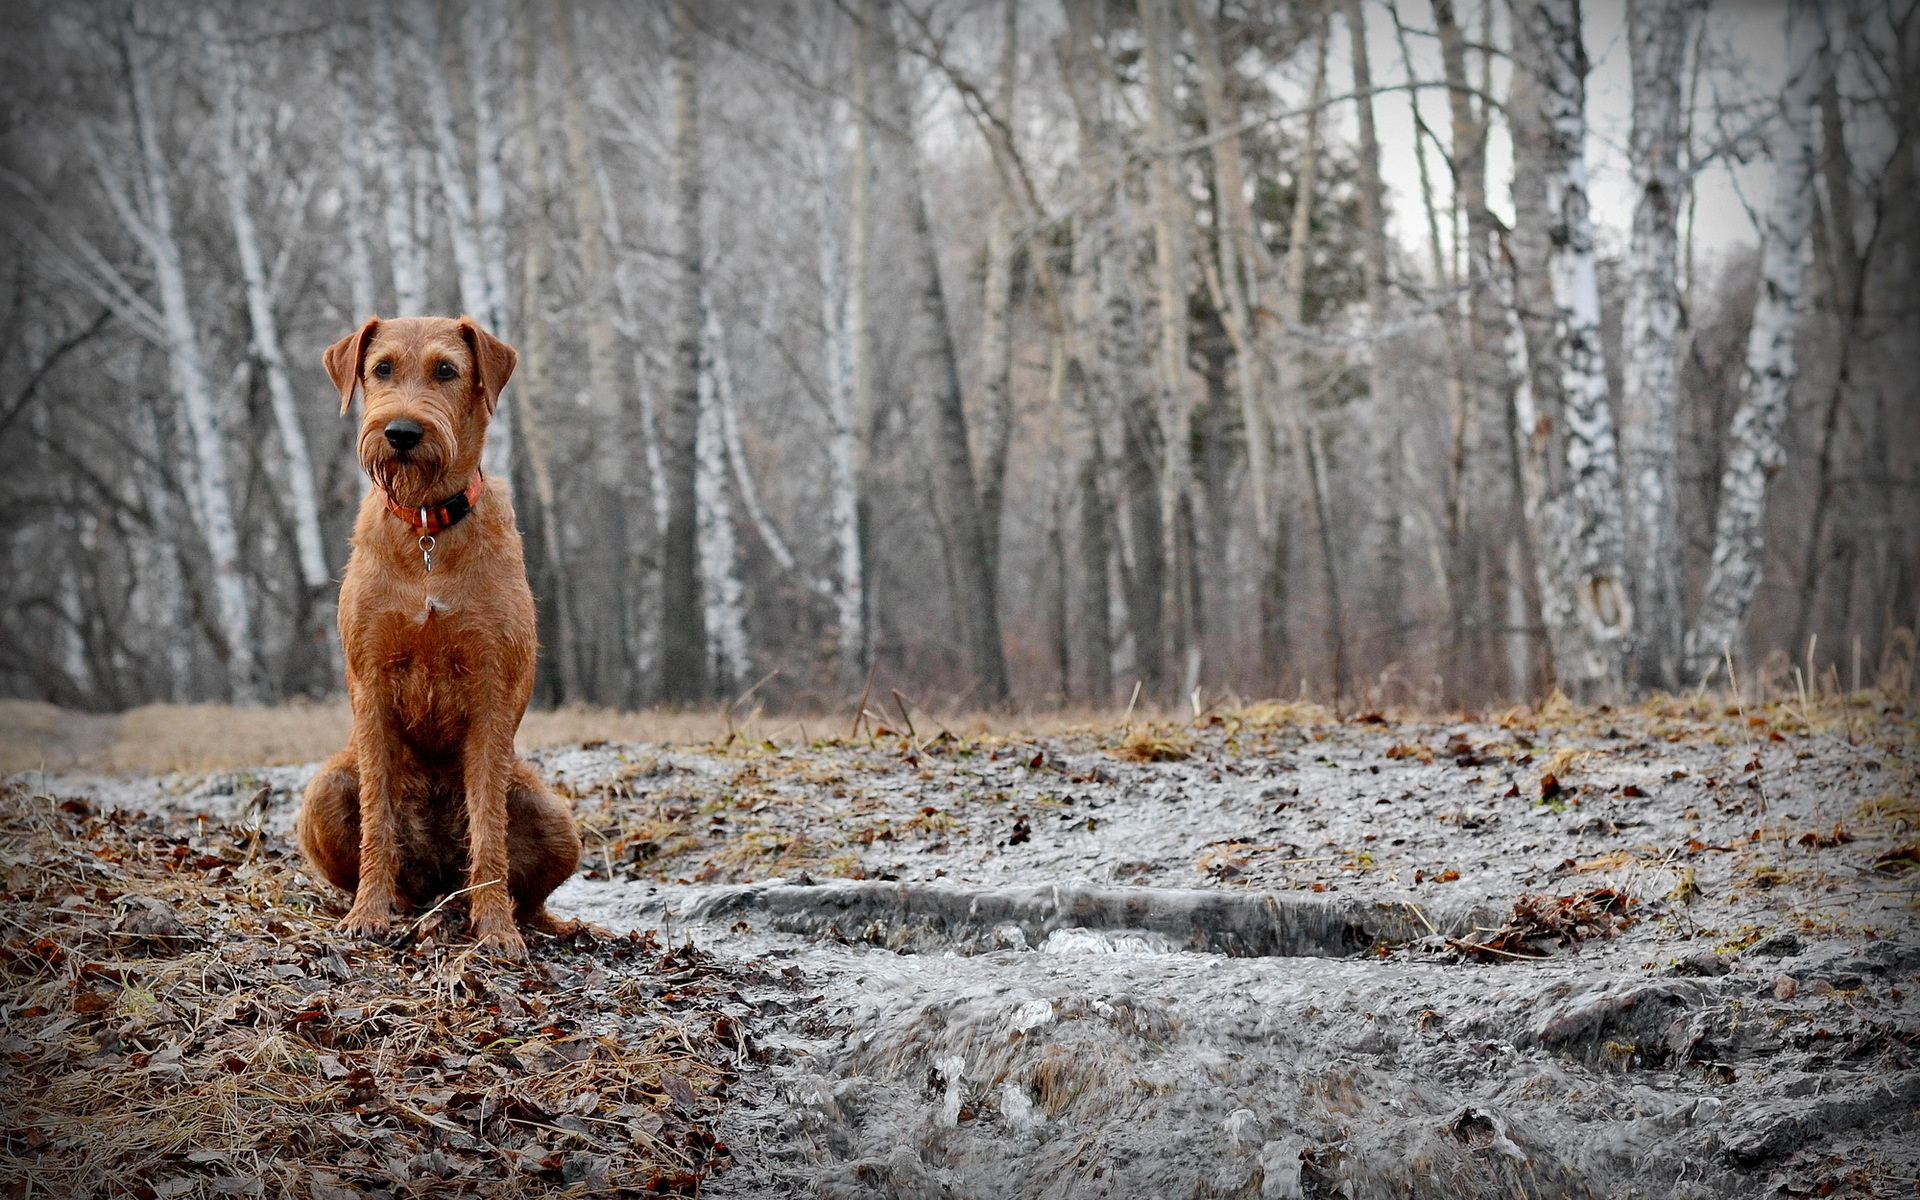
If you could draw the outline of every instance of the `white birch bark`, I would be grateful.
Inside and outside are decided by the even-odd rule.
[[[474,105],[476,158],[475,182],[469,184],[456,122],[437,19],[428,0],[408,0],[428,104],[435,170],[446,209],[462,307],[494,335],[507,338],[504,241],[499,222],[505,199],[499,171],[501,136],[491,101],[492,78],[499,73],[495,62],[505,26],[503,0],[478,0],[462,18],[470,33],[469,64]],[[491,423],[483,455],[483,471],[510,484],[512,425],[508,399],[502,396]]]
[[[1388,377],[1386,347],[1381,344],[1387,317],[1387,278],[1388,236],[1385,226],[1385,196],[1380,170],[1380,152],[1375,122],[1372,74],[1366,39],[1366,25],[1361,0],[1344,0],[1344,19],[1347,26],[1358,122],[1357,184],[1363,249],[1363,278],[1368,339],[1363,351],[1367,357],[1369,408],[1376,494],[1374,518],[1378,531],[1377,571],[1380,582],[1376,597],[1389,659],[1397,657],[1401,614],[1403,534],[1401,476],[1403,414]]]
[[[1698,613],[1685,641],[1688,677],[1705,680],[1727,657],[1741,658],[1746,623],[1765,565],[1765,512],[1768,483],[1784,459],[1779,437],[1796,373],[1794,341],[1797,303],[1802,284],[1804,247],[1812,218],[1816,161],[1814,108],[1832,58],[1821,53],[1826,36],[1820,0],[1794,0],[1788,11],[1788,72],[1772,143],[1774,182],[1764,235],[1760,285],[1747,347],[1741,400],[1732,419],[1716,517],[1714,550]]]
[[[341,154],[345,168],[342,179],[344,220],[347,232],[348,321],[358,322],[375,313],[377,304],[371,248],[373,237],[363,135],[365,117],[360,111],[356,86],[348,85],[337,90],[336,102],[341,104],[343,135],[340,140]]]
[[[396,316],[426,315],[429,283],[427,255],[428,221],[416,211],[415,195],[418,183],[414,151],[403,139],[399,120],[398,68],[389,31],[395,26],[386,0],[372,0],[369,18],[375,100],[369,122],[374,157],[380,165],[383,183],[382,221],[388,248],[387,260],[395,286]],[[357,137],[357,130],[349,129],[349,138]],[[371,308],[356,317],[373,315]]]
[[[175,391],[190,430],[193,458],[184,473],[195,482],[196,508],[206,543],[231,700],[237,705],[252,706],[265,699],[265,683],[257,652],[250,587],[241,559],[239,533],[233,512],[224,416],[208,382],[173,216],[171,180],[160,141],[144,49],[130,22],[120,29],[120,47],[128,84],[146,211],[132,230],[152,257]]]
[[[285,492],[293,517],[296,549],[302,582],[308,589],[322,589],[330,581],[319,517],[318,498],[311,458],[280,335],[267,268],[249,198],[247,154],[241,143],[242,83],[232,49],[221,42],[216,23],[210,15],[204,20],[215,57],[219,93],[215,140],[222,190],[231,224],[245,294],[253,350],[266,372],[270,404],[282,450]]]
[[[714,380],[714,392],[719,411],[726,458],[748,516],[768,551],[782,571],[800,577],[800,583],[824,596],[831,596],[835,589],[826,581],[802,577],[797,559],[785,538],[763,507],[747,455],[737,406],[731,357],[727,348],[727,333],[710,298],[704,304],[706,311],[703,324],[704,356]]]
[[[1630,0],[1628,16],[1633,88],[1631,148],[1635,206],[1628,260],[1628,286],[1623,337],[1625,353],[1620,427],[1642,680],[1671,691],[1683,686],[1680,659],[1684,629],[1680,539],[1677,521],[1677,464],[1678,343],[1682,319],[1678,223],[1690,182],[1679,161],[1686,128],[1682,93],[1685,59],[1706,0]]]
[[[709,303],[703,320],[698,415],[695,444],[696,528],[710,678],[716,691],[729,694],[743,683],[750,665],[745,618],[745,595],[738,562],[738,546],[728,482],[728,451],[721,391],[719,326]]]
[[[841,341],[830,338],[829,354],[846,365],[840,389],[834,392],[835,436],[832,450],[835,476],[834,518],[841,590],[837,601],[840,687],[850,692],[868,675],[873,653],[871,597],[867,586],[866,507],[874,348],[871,326],[871,257],[873,224],[872,113],[873,34],[863,23],[856,32],[853,68],[853,131],[848,188],[850,194],[846,275],[838,319],[828,322]],[[829,254],[830,239],[823,233],[823,255]],[[832,228],[831,217],[823,217],[822,230]],[[826,303],[833,304],[832,287],[827,288]],[[822,263],[831,278],[831,260]]]
[[[836,155],[839,120],[829,120],[822,138],[821,184],[816,205],[819,234],[819,271],[830,421],[829,460],[831,494],[829,516],[835,566],[835,603],[841,686],[852,688],[864,674],[871,649],[866,617],[865,573],[861,507],[860,434],[853,299],[837,211],[830,192],[839,177]]]
[[[1526,28],[1516,32],[1516,58],[1533,72],[1546,144],[1542,152],[1554,347],[1562,410],[1558,415],[1566,470],[1542,508],[1536,571],[1544,590],[1548,575],[1572,593],[1575,611],[1553,648],[1557,681],[1586,698],[1616,695],[1624,686],[1633,619],[1625,572],[1625,528],[1621,500],[1619,462],[1603,351],[1597,262],[1587,193],[1585,95],[1586,62],[1578,0],[1536,0],[1518,12]]]

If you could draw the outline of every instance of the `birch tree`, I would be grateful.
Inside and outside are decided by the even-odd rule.
[[[549,575],[550,603],[546,606],[554,632],[553,662],[556,666],[562,700],[585,700],[578,640],[576,590],[560,520],[547,418],[554,389],[551,327],[546,312],[550,247],[546,238],[528,238],[522,262],[521,354],[516,377],[519,405],[518,416],[524,455],[534,486],[540,530],[541,549]],[[538,0],[521,0],[518,10],[519,69],[516,84],[516,118],[529,211],[542,212],[550,195],[549,155],[543,153],[544,138],[539,125]],[[604,323],[610,319],[602,305],[594,318]]]
[[[195,511],[207,548],[231,699],[242,706],[264,701],[266,685],[258,654],[252,607],[252,590],[241,556],[239,530],[234,517],[225,417],[205,373],[198,325],[192,305],[173,207],[173,183],[162,146],[158,112],[154,104],[146,49],[130,15],[118,26],[117,35],[136,145],[141,202],[138,206],[112,175],[113,168],[96,144],[96,166],[111,203],[150,257],[160,302],[158,307],[175,390],[191,436],[193,458],[182,473],[194,482]]]
[[[497,337],[509,337],[504,234],[500,226],[505,201],[500,166],[502,131],[495,117],[492,90],[503,71],[500,61],[505,27],[504,0],[478,0],[461,18],[468,35],[467,59],[475,144],[475,176],[469,183],[437,18],[428,0],[409,0],[409,11],[428,103],[435,171],[445,205],[462,307]],[[483,471],[510,484],[513,422],[508,397],[501,397],[491,423],[483,458]]]
[[[1508,425],[1511,387],[1500,350],[1506,339],[1505,321],[1496,299],[1499,281],[1494,259],[1500,226],[1488,206],[1486,189],[1489,113],[1469,75],[1467,37],[1459,21],[1454,0],[1432,0],[1451,117],[1449,147],[1456,207],[1465,217],[1465,341],[1459,359],[1461,404],[1454,421],[1451,471],[1454,477],[1448,516],[1450,628],[1445,678],[1451,689],[1495,673],[1487,635],[1495,623],[1488,616],[1501,611],[1509,581],[1503,576],[1501,547],[1513,534],[1512,444]],[[1526,681],[1509,680],[1509,692],[1520,692]]]
[[[1202,19],[1196,0],[1180,0],[1183,18],[1194,37],[1196,62],[1209,133],[1218,201],[1225,219],[1216,224],[1210,286],[1219,292],[1218,304],[1235,352],[1234,380],[1243,428],[1255,538],[1264,561],[1273,565],[1262,573],[1262,608],[1277,609],[1265,585],[1279,580],[1285,564],[1275,561],[1282,548],[1276,540],[1273,488],[1271,477],[1271,362],[1268,324],[1257,320],[1265,288],[1276,283],[1265,245],[1258,233],[1248,190],[1238,111],[1232,101],[1213,23]],[[1279,612],[1264,613],[1260,623],[1262,659],[1277,666],[1284,644]]]
[[[1681,546],[1677,517],[1677,469],[1678,343],[1682,322],[1678,223],[1691,183],[1680,161],[1688,123],[1682,93],[1687,53],[1706,0],[1631,0],[1627,20],[1633,91],[1631,150],[1635,203],[1628,257],[1628,287],[1624,323],[1624,372],[1620,422],[1641,681],[1671,690],[1684,686],[1679,664],[1685,625]]]
[[[382,215],[398,316],[425,316],[428,304],[427,215],[415,201],[419,184],[415,151],[402,139],[400,123],[399,76],[392,37],[387,32],[396,26],[387,0],[370,0],[369,20],[374,101],[369,117],[373,155],[380,165],[383,187]],[[359,130],[351,127],[346,134],[350,141],[358,138]],[[356,320],[372,315],[372,309],[354,315]]]
[[[704,253],[701,231],[704,177],[702,168],[696,31],[690,0],[676,0],[672,7],[671,87],[673,100],[672,191],[675,237],[670,392],[663,410],[658,414],[659,476],[666,503],[660,551],[659,696],[671,702],[696,701],[708,694],[706,610],[698,554],[698,439],[703,321]]]
[[[951,326],[939,271],[939,252],[925,198],[912,105],[900,64],[888,0],[869,0],[864,12],[873,49],[874,112],[879,139],[898,185],[908,252],[900,269],[913,293],[911,349],[914,404],[925,429],[935,508],[944,527],[949,571],[956,590],[954,604],[981,701],[997,705],[1009,696],[994,580],[987,554]]]
[[[821,315],[829,410],[830,523],[834,572],[834,599],[840,687],[849,690],[862,685],[871,649],[868,629],[862,504],[863,424],[859,399],[854,283],[849,272],[842,229],[847,218],[834,201],[841,175],[837,145],[842,123],[835,112],[824,113],[818,145],[819,181],[815,194]],[[864,124],[862,85],[856,82],[855,120]],[[855,188],[864,192],[864,182],[855,182]]]
[[[1147,79],[1147,132],[1151,155],[1148,178],[1152,209],[1158,333],[1156,357],[1161,447],[1164,455],[1160,521],[1167,548],[1167,590],[1173,657],[1184,662],[1183,694],[1199,684],[1202,649],[1196,628],[1198,597],[1194,592],[1188,493],[1192,485],[1191,438],[1192,401],[1187,360],[1187,239],[1191,218],[1176,177],[1176,113],[1173,90],[1173,26],[1169,0],[1142,0],[1140,10]]]
[[[1780,434],[1796,373],[1794,344],[1797,309],[1803,278],[1803,254],[1814,206],[1813,182],[1816,165],[1814,110],[1830,60],[1822,51],[1825,39],[1824,17],[1818,0],[1793,0],[1787,14],[1788,73],[1771,142],[1775,179],[1764,231],[1760,286],[1746,350],[1741,400],[1732,418],[1715,522],[1712,560],[1694,624],[1685,638],[1689,677],[1704,679],[1726,659],[1742,657],[1746,622],[1765,567],[1765,513],[1768,483],[1783,461]]]
[[[241,113],[245,107],[240,63],[222,37],[217,20],[209,13],[202,22],[214,61],[218,101],[215,138],[218,165],[245,295],[253,351],[263,367],[282,458],[285,492],[291,510],[301,582],[314,600],[327,590],[332,580],[321,529],[315,474],[275,312],[275,296],[249,196],[249,148],[245,147]],[[331,618],[331,604],[317,604],[316,631],[329,649],[329,667],[339,665],[338,629]],[[329,669],[330,681],[339,673]]]
[[[1587,190],[1585,96],[1586,58],[1578,0],[1536,0],[1516,10],[1515,66],[1531,75],[1527,98],[1538,103],[1540,211],[1517,215],[1542,222],[1552,309],[1549,315],[1552,357],[1546,368],[1555,378],[1549,444],[1564,461],[1551,464],[1547,495],[1537,513],[1537,572],[1558,683],[1584,698],[1615,695],[1623,689],[1633,619],[1625,572],[1625,528],[1620,496],[1620,472],[1602,341],[1598,269]]]
[[[1344,0],[1343,15],[1349,37],[1350,59],[1357,114],[1357,185],[1363,244],[1363,282],[1368,342],[1365,348],[1373,448],[1378,556],[1374,568],[1378,582],[1376,597],[1377,618],[1385,624],[1389,653],[1397,652],[1402,600],[1403,495],[1401,488],[1404,414],[1394,395],[1383,338],[1388,315],[1387,288],[1388,233],[1385,222],[1385,198],[1374,109],[1374,88],[1362,0]]]
[[[981,348],[980,520],[989,570],[998,576],[1005,477],[1013,422],[1011,400],[1013,345],[1013,315],[1014,259],[1019,248],[1012,234],[1021,212],[1012,184],[1004,181],[989,220],[986,269],[983,284]],[[1013,128],[1018,56],[1018,0],[1004,0],[998,78],[988,120],[1005,130]]]
[[[1280,298],[1281,319],[1288,332],[1279,349],[1280,403],[1288,425],[1298,478],[1304,483],[1318,542],[1327,604],[1327,634],[1336,699],[1351,691],[1346,644],[1344,604],[1332,522],[1332,510],[1322,453],[1307,394],[1309,353],[1299,330],[1303,327],[1312,206],[1317,188],[1321,148],[1318,116],[1325,97],[1328,29],[1323,21],[1318,31],[1315,64],[1289,234],[1290,240]]]
[[[725,696],[743,685],[750,665],[745,615],[745,592],[739,569],[738,544],[729,489],[729,447],[725,422],[730,382],[725,373],[727,363],[720,324],[709,305],[703,318],[698,420],[695,439],[697,524],[697,541],[709,677],[715,690]]]

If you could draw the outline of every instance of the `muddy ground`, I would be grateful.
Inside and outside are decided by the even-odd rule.
[[[1419,720],[1282,705],[1046,738],[952,736],[930,717],[811,744],[733,743],[699,750],[596,743],[532,756],[556,787],[575,799],[589,845],[585,870],[554,899],[557,909],[698,948],[742,980],[728,1006],[752,1046],[717,1124],[734,1162],[703,1185],[714,1196],[959,1197],[1915,1195],[1920,1173],[1920,938],[1915,925],[1920,754],[1912,712],[1883,696],[1755,709],[1700,699],[1619,711],[1521,710],[1482,720]],[[34,778],[37,789],[123,807],[236,815],[263,789],[266,825],[284,828],[308,767],[195,776]]]

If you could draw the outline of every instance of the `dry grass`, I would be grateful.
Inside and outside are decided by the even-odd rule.
[[[161,773],[317,762],[345,746],[352,719],[344,701],[294,702],[264,709],[220,705],[147,705],[115,716],[69,712],[38,701],[0,701],[0,775],[37,769]],[[580,706],[528,711],[516,739],[520,750],[598,742],[691,746],[721,744],[731,739],[792,744],[848,735],[846,715],[771,715],[757,710],[731,714],[717,707],[693,710],[652,709],[630,712]],[[968,738],[1052,736],[1111,728],[1120,722],[1116,712],[1087,709],[994,712],[928,713],[914,707],[910,713],[921,738],[943,730]],[[1142,709],[1141,719],[1168,716]],[[903,725],[896,715],[880,724]]]
[[[41,702],[0,700],[0,775],[33,769],[123,772],[202,771],[318,761],[345,745],[351,719],[344,701],[298,702],[252,710],[221,705],[148,705],[117,715],[77,714]],[[1211,704],[1197,717],[1185,706],[1138,705],[1133,711],[1083,707],[1065,709],[930,711],[909,700],[870,705],[859,738],[881,730],[922,740],[944,733],[985,745],[1041,737],[1117,733],[1134,744],[1122,754],[1155,753],[1150,743],[1164,736],[1172,747],[1192,729],[1223,724],[1240,731],[1319,730],[1342,722],[1340,714],[1311,701]],[[628,712],[577,705],[526,713],[517,741],[522,750],[597,742],[638,743],[666,746],[717,746],[733,742],[788,745],[844,740],[853,735],[850,713],[771,714],[757,708],[650,709]],[[1915,739],[1911,697],[1882,689],[1844,695],[1794,694],[1752,707],[1728,694],[1696,691],[1681,697],[1656,696],[1638,707],[1678,736],[1705,733],[1728,737],[1726,718],[1742,716],[1762,724],[1825,734],[1856,744],[1892,736]],[[1556,692],[1539,705],[1512,708],[1489,719],[1509,728],[1599,732],[1619,719],[1607,708],[1580,708]],[[1447,718],[1447,714],[1394,710],[1364,712],[1346,719],[1381,724]]]
[[[0,1091],[10,1102],[0,1129],[0,1196],[279,1196],[323,1200],[368,1194],[515,1196],[693,1193],[728,1157],[706,1127],[738,1057],[750,1052],[738,1023],[716,1010],[739,982],[687,950],[663,953],[651,937],[540,943],[530,965],[480,957],[447,916],[420,921],[400,949],[337,940],[326,903],[299,872],[285,843],[244,828],[91,811],[80,801],[52,802],[15,785],[0,795],[5,932],[0,947]]]

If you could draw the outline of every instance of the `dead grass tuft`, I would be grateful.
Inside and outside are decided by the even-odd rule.
[[[451,932],[458,918],[424,920],[401,949],[335,941],[327,901],[307,883],[283,840],[238,827],[117,812],[96,815],[81,801],[54,802],[15,785],[0,795],[7,933],[0,942],[0,989],[7,998],[0,1048],[0,1089],[9,1099],[0,1164],[0,1195],[266,1195],[318,1200],[369,1193],[521,1196],[650,1191],[689,1195],[730,1159],[707,1127],[738,1057],[751,1053],[739,1024],[716,1009],[735,983],[690,950],[662,952],[652,936],[542,943],[528,965],[485,958]]]
[[[1139,725],[1128,731],[1112,753],[1123,760],[1137,762],[1164,762],[1185,760],[1193,754],[1194,740],[1185,730],[1176,725]]]

